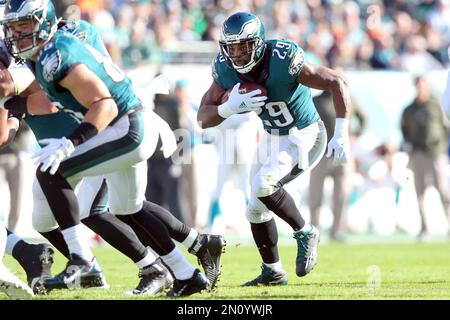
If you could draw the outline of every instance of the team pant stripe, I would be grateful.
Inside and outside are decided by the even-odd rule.
[[[323,155],[325,151],[326,146],[327,138],[326,130],[322,121],[319,122],[320,131],[313,147],[308,153],[309,159],[309,163],[310,167],[307,169],[310,170],[315,167],[320,160]],[[303,173],[306,170],[299,169],[297,163],[289,173],[285,176],[277,183],[277,187],[280,188],[287,183],[291,181]]]
[[[127,153],[137,148],[143,140],[144,132],[143,120],[140,110],[128,116],[130,122],[128,133],[122,138],[103,144],[91,149],[84,153],[69,159],[61,163],[60,170],[61,174],[65,177],[70,177],[80,172],[100,164]]]

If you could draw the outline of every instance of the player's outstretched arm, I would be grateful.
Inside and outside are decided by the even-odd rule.
[[[99,132],[106,128],[118,114],[118,108],[109,90],[103,81],[84,64],[77,64],[59,83],[61,86],[69,90],[78,102],[88,109],[89,109],[84,118],[83,122],[87,122],[94,126],[97,130]]]
[[[200,127],[204,129],[216,126],[223,122],[226,118],[221,117],[218,112],[218,106],[220,103],[221,97],[225,94],[226,90],[218,85],[214,80],[209,89],[205,93],[202,98],[200,106],[197,115],[197,121]]]

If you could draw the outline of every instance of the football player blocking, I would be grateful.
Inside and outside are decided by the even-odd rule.
[[[134,233],[128,232],[121,221],[106,211],[105,204],[107,200],[107,189],[102,177],[87,177],[77,186],[76,193],[81,210],[80,215],[81,221],[115,248],[130,258],[140,269],[139,273],[140,281],[136,289],[127,292],[126,294],[144,294],[149,295],[156,294],[168,286],[173,282],[172,278],[160,261],[154,262],[147,250],[139,241]],[[220,258],[224,244],[223,237],[212,235],[198,235],[195,230],[191,229],[174,218],[169,212],[153,204],[152,213],[156,215],[166,226],[171,237],[184,245],[189,252],[196,255],[207,276],[213,289],[220,274]],[[34,204],[33,211],[33,227],[46,238],[66,257],[70,260],[70,254],[60,229],[52,214],[48,204],[37,181],[34,182],[33,189]],[[81,120],[66,112],[60,112],[48,115],[34,116],[27,113],[24,120],[30,127],[38,140],[49,138],[59,138],[69,135],[78,125]],[[85,42],[102,50],[100,37],[93,27],[85,21],[63,21],[58,24],[58,28],[76,35],[82,35]],[[95,268],[81,277],[80,286],[84,288],[91,287],[108,287],[99,267],[96,262]],[[34,281],[33,289],[40,293],[48,292],[55,288],[67,288],[67,285],[51,280],[46,280],[41,287]],[[98,194],[94,191],[99,189]]]
[[[67,139],[63,136],[40,141],[40,144],[50,144],[40,152],[39,162],[43,163],[38,173],[39,181],[54,217],[59,226],[70,253],[68,267],[55,278],[45,279],[47,289],[68,287],[67,283],[76,282],[97,274],[95,259],[83,239],[79,239],[78,226],[80,217],[72,189],[65,178],[73,178],[72,185],[86,176],[95,176],[96,170],[103,170],[102,174],[113,171],[106,180],[119,199],[125,201],[120,209],[123,220],[136,232],[143,243],[153,248],[170,268],[176,278],[169,296],[188,295],[203,290],[208,286],[208,282],[202,274],[190,266],[171,241],[166,236],[167,232],[176,239],[185,244],[191,253],[196,254],[213,286],[220,272],[220,255],[224,246],[223,238],[210,235],[195,235],[195,231],[182,225],[161,208],[147,202],[142,205],[138,204],[141,198],[142,184],[131,180],[142,175],[137,172],[142,166],[137,165],[131,169],[129,184],[138,187],[138,195],[133,195],[133,190],[121,193],[116,190],[118,181],[124,183],[120,173],[111,168],[123,167],[145,155],[135,153],[147,145],[147,152],[151,152],[155,143],[144,140],[154,140],[156,131],[145,132],[144,138],[139,138],[143,133],[143,122],[149,119],[139,119],[140,105],[133,109],[131,105],[139,101],[129,86],[129,80],[112,64],[107,54],[102,55],[104,47],[101,43],[92,43],[85,46],[69,32],[70,28],[63,27],[59,30],[52,3],[44,0],[36,1],[10,1],[4,22],[9,48],[13,54],[27,60],[49,96],[56,101],[74,106],[72,110],[67,110],[60,104],[62,110],[86,120]],[[95,100],[83,109],[86,96],[80,97],[78,89],[73,83],[65,86],[72,95],[60,96],[53,88],[59,82],[54,79],[59,78],[60,85],[66,80],[70,83],[78,77],[70,67],[71,62],[74,65],[88,65],[94,70],[112,96]],[[125,122],[129,119],[129,134],[136,136],[133,126],[141,127],[137,140],[129,146],[124,146],[129,150],[115,159],[107,158],[106,164],[91,152],[102,149],[101,136],[111,144],[111,134],[107,135],[108,128],[104,129],[105,124],[121,129],[117,123]],[[154,121],[153,125],[160,125],[160,133],[163,141],[174,137],[172,132],[164,132],[164,122],[150,113],[149,118]],[[150,273],[153,277],[142,277],[141,281],[162,282],[160,268],[153,268]],[[112,103],[117,101],[119,112],[112,112],[112,123],[108,124],[108,109],[104,107],[107,102],[110,108]],[[78,152],[84,159],[69,157],[71,153],[77,154],[77,148],[87,140],[92,144],[86,150]],[[74,161],[68,173],[63,176],[58,168],[65,165],[65,158]],[[97,82],[97,92],[101,97],[102,86],[95,75],[91,74],[91,90]],[[18,99],[2,100],[2,108],[14,107]],[[133,212],[133,199],[141,210],[134,214],[125,212]],[[44,51],[38,63],[34,64],[40,50]],[[59,216],[58,211],[66,211],[71,215]],[[80,56],[74,57],[69,53],[79,50]],[[120,156],[130,157],[135,160],[124,161]],[[117,152],[118,146],[111,146],[112,151]],[[60,70],[69,66],[69,73]],[[183,235],[179,230],[183,228],[188,232]],[[42,173],[50,167],[50,174]],[[86,109],[97,109],[90,114]],[[58,208],[63,198],[63,208]],[[131,195],[131,202],[124,198]],[[51,123],[62,126],[66,123],[55,123]],[[30,33],[30,27],[37,31]],[[84,95],[90,90],[83,90]],[[149,276],[149,269],[144,274]],[[71,74],[74,78],[67,80]],[[96,138],[101,141],[93,142]]]
[[[257,16],[246,12],[238,12],[227,18],[223,24],[220,37],[220,52],[212,63],[213,82],[202,98],[197,118],[202,129],[218,125],[226,118],[238,113],[253,111],[261,118],[266,132],[257,149],[250,174],[251,196],[246,212],[246,217],[250,223],[252,234],[262,259],[262,271],[255,279],[245,282],[243,286],[269,285],[284,285],[288,283],[288,277],[282,266],[277,247],[278,237],[277,228],[272,214],[276,214],[293,228],[293,236],[297,243],[296,272],[299,277],[305,276],[313,269],[317,262],[317,251],[319,240],[319,233],[316,227],[305,222],[292,197],[282,186],[316,165],[325,152],[327,139],[324,126],[313,104],[310,88],[329,90],[332,94],[337,117],[334,135],[328,145],[327,157],[333,156],[334,165],[344,165],[349,158],[350,150],[348,131],[348,119],[351,106],[349,91],[346,81],[340,74],[324,66],[310,64],[304,59],[303,50],[293,41],[281,39],[265,40],[263,26]],[[266,88],[267,94],[262,97],[260,88],[243,94],[239,89],[241,85],[249,82],[257,83]],[[227,100],[222,102],[222,98],[227,91],[231,91]]]

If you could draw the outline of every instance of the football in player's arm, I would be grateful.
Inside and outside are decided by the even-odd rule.
[[[304,58],[303,50],[295,42],[285,39],[264,40],[264,28],[259,18],[251,13],[239,12],[227,18],[223,24],[219,42],[221,50],[212,63],[213,82],[202,98],[197,117],[200,127],[207,128],[218,125],[226,118],[238,113],[252,111],[256,112],[262,121],[266,133],[261,139],[250,173],[251,197],[246,210],[246,216],[250,223],[252,234],[263,262],[261,274],[256,278],[245,283],[246,286],[262,285],[287,284],[287,274],[283,269],[277,247],[277,229],[272,213],[277,215],[292,227],[297,244],[296,274],[303,277],[310,272],[317,262],[317,250],[319,239],[319,231],[303,219],[292,197],[283,186],[316,165],[325,152],[327,139],[324,125],[319,116],[313,103],[310,88],[329,90],[332,95],[337,117],[333,138],[329,141],[327,157],[334,155],[333,162],[337,165],[343,165],[348,161],[350,149],[348,129],[351,105],[348,84],[342,75],[326,67],[309,63]],[[239,84],[247,82],[257,83],[266,88],[267,96],[261,96],[259,89],[249,92],[239,93]],[[227,101],[223,102],[222,98],[227,91],[231,92]],[[277,148],[272,148],[274,141]]]

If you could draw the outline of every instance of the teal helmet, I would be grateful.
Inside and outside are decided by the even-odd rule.
[[[4,16],[0,23],[2,24],[4,30],[5,42],[13,56],[25,59],[29,59],[34,56],[45,42],[53,36],[57,29],[58,21],[53,3],[49,0],[9,0],[6,4],[4,11]],[[30,32],[26,34],[15,34],[9,25],[17,22],[30,22]],[[28,40],[31,40],[29,45],[21,48],[20,43]]]
[[[219,43],[222,53],[227,60],[229,60],[235,70],[240,73],[248,73],[263,57],[265,49],[265,40],[264,27],[258,17],[253,14],[245,12],[238,12],[227,18],[223,24],[221,31]],[[245,55],[249,55],[250,60],[243,64],[236,64],[236,60]],[[233,45],[241,45],[242,49],[238,56],[231,50]]]

